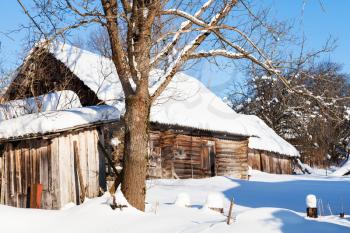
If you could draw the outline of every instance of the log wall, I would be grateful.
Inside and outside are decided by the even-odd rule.
[[[247,145],[248,141],[246,139],[238,140],[225,140],[212,137],[205,137],[188,135],[176,133],[170,130],[165,131],[152,131],[150,134],[150,153],[148,174],[149,178],[200,178],[218,175],[224,175],[246,179],[248,167],[247,158]]]
[[[285,156],[270,152],[265,151],[255,150],[249,149],[248,156],[248,163],[252,168],[253,169],[275,174],[292,174],[292,161],[290,157]]]
[[[99,176],[103,174],[103,156],[101,159],[97,144],[99,137],[98,133],[96,129],[91,130],[77,131],[69,133],[65,133],[50,139],[35,139],[5,143],[5,148],[2,162],[3,172],[1,186],[1,204],[4,204],[17,207],[27,207],[28,187],[38,183],[43,185],[42,199],[40,207],[44,209],[58,209],[70,202],[77,203],[77,190],[80,194],[79,184],[76,184],[77,166],[74,166],[74,151],[73,142],[77,142],[80,166],[83,176],[83,181],[86,191],[86,196],[91,198],[97,196],[99,192]]]
[[[222,175],[234,177],[243,179],[247,179],[248,163],[247,159],[248,147],[248,140],[235,141],[218,139],[216,142],[216,152],[218,168],[218,175]]]

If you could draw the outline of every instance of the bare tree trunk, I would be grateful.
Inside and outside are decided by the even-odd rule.
[[[147,158],[148,145],[149,137],[148,126],[150,107],[150,103],[149,98],[143,96],[140,94],[128,98],[126,102],[125,127],[124,168],[124,172],[122,184],[122,191],[129,203],[136,208],[144,212],[145,206],[146,185],[145,182],[146,178]]]

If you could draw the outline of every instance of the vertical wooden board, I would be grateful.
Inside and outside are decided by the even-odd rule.
[[[53,209],[57,209],[61,208],[61,185],[60,187],[61,181],[60,167],[59,152],[59,137],[58,137],[51,139],[50,153],[51,151],[51,175],[52,173],[51,180],[51,192],[53,196],[52,197],[52,207]]]
[[[268,172],[269,170],[268,164],[267,161],[265,154],[261,151],[260,153],[263,167],[262,171],[264,172]]]
[[[100,156],[98,144],[99,139],[99,135],[97,129],[95,129],[92,131],[94,135],[94,148],[95,153],[94,154],[95,168],[96,174],[94,182],[95,183],[94,188],[94,194],[93,192],[94,197],[98,196],[99,192],[100,184]],[[109,152],[110,154],[110,149]]]
[[[77,203],[76,197],[76,193],[75,189],[76,185],[80,186],[79,185],[75,183],[75,169],[76,169],[74,165],[74,149],[73,145],[74,137],[71,135],[73,134],[68,133],[65,138],[66,138],[66,144],[69,149],[68,154],[69,152],[68,162],[69,160],[69,176],[68,180],[69,184],[68,186],[69,192],[69,202],[72,202]]]
[[[9,184],[10,175],[9,168],[9,153],[8,142],[5,147],[4,164],[5,168],[4,173],[3,192],[3,204],[10,204],[8,203],[9,187],[10,187]]]
[[[59,163],[58,162],[59,172],[59,185],[60,193],[59,197],[60,201],[60,205],[63,206],[71,201],[70,198],[70,184],[71,184],[69,180],[71,171],[70,173],[71,168],[70,161],[70,152],[69,143],[67,146],[67,141],[65,136],[61,134],[58,138],[58,151],[57,155]]]
[[[7,185],[8,185],[7,190],[7,205],[12,205],[12,200],[11,196],[13,195],[12,193],[12,189],[13,183],[12,174],[11,170],[13,169],[12,166],[12,149],[11,144],[9,144],[9,148],[7,156],[8,160],[8,164],[7,166],[8,170]]]
[[[85,182],[86,188],[86,193],[87,197],[90,197],[90,184],[89,182],[91,174],[89,156],[90,151],[89,149],[89,145],[90,141],[89,140],[89,136],[87,132],[88,131],[83,131],[84,139],[85,149],[84,147],[85,155],[86,164],[82,167],[85,167],[86,171],[86,178]]]
[[[15,175],[16,173],[15,180],[15,189],[16,201],[16,205],[17,207],[21,207],[20,205],[21,203],[19,199],[20,198],[19,194],[20,195],[22,191],[21,186],[21,164],[20,162],[21,150],[19,146],[17,146],[15,150]]]
[[[68,196],[67,191],[68,193],[67,184],[67,165],[68,167],[67,158],[68,156],[66,150],[66,145],[64,137],[64,135],[60,135],[57,139],[58,141],[57,158],[58,158],[59,178],[59,187],[60,193],[59,197],[60,203],[63,206],[67,198],[66,197]]]
[[[67,160],[68,164],[66,172],[69,174],[67,178],[67,179],[68,198],[65,204],[69,202],[73,202],[76,203],[76,201],[75,182],[74,175],[75,177],[74,170],[75,172],[74,161],[74,152],[73,143],[71,139],[71,135],[69,134],[68,133],[65,137],[65,142],[67,149]]]
[[[95,165],[96,177],[94,183],[95,183],[94,190],[94,195],[95,197],[98,196],[99,192],[100,184],[100,178],[99,180],[100,172],[100,155],[98,146],[99,136],[98,132],[95,128],[93,131],[94,137],[94,142],[95,152],[94,157]]]
[[[20,160],[20,166],[21,182],[21,194],[24,195],[25,195],[26,191],[26,177],[25,166],[26,168],[25,159],[25,150],[26,152],[25,144],[23,143],[21,143],[21,147]]]
[[[270,168],[269,173],[275,173],[275,162],[273,157],[267,153],[267,155],[269,163]]]
[[[40,174],[41,168],[40,170],[41,163],[41,159],[40,161],[41,156],[40,143],[40,141],[34,140],[32,141],[35,141],[36,149],[36,157],[35,164],[36,162],[35,167],[35,173],[36,175],[35,184],[40,184],[41,182],[40,178]]]
[[[42,193],[42,208],[45,209],[51,209],[52,205],[51,194],[49,187],[49,162],[48,153],[49,155],[48,146],[48,141],[46,140],[42,140],[41,143],[41,150],[40,169],[41,169],[40,174],[41,183],[43,188]]]
[[[5,146],[4,163],[5,168],[4,173],[4,179],[2,187],[3,195],[3,204],[8,204],[8,200],[9,186],[9,158],[8,145]]]
[[[10,185],[10,200],[11,198],[10,205],[14,205],[12,201],[14,197],[15,193],[15,180],[14,157],[14,153],[13,148],[11,143],[9,143],[10,148],[9,153],[9,169],[10,175],[8,180]]]
[[[5,199],[6,183],[7,178],[6,175],[7,174],[6,167],[6,154],[7,154],[6,150],[6,146],[5,144],[5,148],[2,160],[3,165],[3,169],[1,183],[1,187],[0,192],[1,190],[0,197],[0,204],[5,204]]]
[[[283,157],[282,159],[281,156],[279,156],[277,166],[277,170],[278,174],[283,174],[283,163],[282,165],[283,161]]]
[[[90,168],[92,171],[91,183],[90,192],[91,197],[95,197],[98,195],[99,187],[99,165],[98,145],[98,137],[97,132],[94,128],[93,130],[89,130],[89,133],[91,141],[91,153],[89,154],[90,158],[89,157],[90,165],[92,162],[92,166],[90,166]]]
[[[51,145],[52,145],[51,141],[48,141],[47,148],[47,163],[48,169],[47,167],[48,171],[48,187],[47,187],[50,192],[52,191],[52,174],[53,176],[52,171],[52,158]]]
[[[29,185],[35,184],[36,175],[35,172],[36,168],[35,170],[36,160],[36,151],[35,146],[33,141],[30,146],[30,181]]]
[[[87,142],[87,152],[88,168],[89,174],[87,182],[86,180],[87,188],[87,194],[89,198],[93,197],[93,192],[94,184],[93,180],[95,176],[94,171],[95,173],[94,155],[95,151],[94,146],[94,139],[92,134],[91,131],[87,130],[88,131],[85,131]]]
[[[87,156],[88,156],[86,148],[86,142],[85,135],[84,131],[80,131],[78,135],[78,141],[80,160],[80,164],[82,171],[84,182],[85,188],[86,190],[88,178],[88,163]]]
[[[27,199],[27,191],[30,184],[30,151],[28,143],[26,143],[25,142],[23,151],[22,156],[24,158],[23,171],[23,175],[22,179],[24,180],[23,185],[23,202],[24,207],[26,207]]]
[[[16,146],[15,151],[15,171],[16,175],[15,182],[16,185],[15,190],[16,194],[18,194],[22,192],[21,177],[21,150],[19,146]]]
[[[41,165],[42,161],[41,160],[42,156],[42,152],[41,145],[40,141],[37,141],[37,162],[36,160],[37,164],[36,166],[37,180],[37,184],[42,184],[41,176],[42,168],[42,163]]]
[[[44,140],[40,140],[39,143],[39,152],[40,150],[39,156],[40,164],[39,162],[40,168],[40,181],[39,183],[43,185],[43,190],[47,189],[47,157],[46,153],[47,153],[45,142]]]
[[[73,174],[72,178],[73,180],[72,181],[74,189],[73,190],[75,200],[77,204],[80,204],[80,196],[81,192],[79,180],[79,169],[78,164],[76,164],[78,161],[78,159],[80,164],[80,157],[79,140],[79,136],[80,135],[71,133],[69,136],[70,145],[72,150],[71,151],[73,161],[72,162],[73,165],[72,170]],[[74,142],[76,142],[78,158],[75,157],[75,153]]]

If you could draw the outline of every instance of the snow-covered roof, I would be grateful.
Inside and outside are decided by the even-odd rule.
[[[114,107],[105,105],[96,106],[73,108],[67,110],[55,111],[51,111],[24,115],[16,118],[0,121],[0,140],[6,140],[18,138],[23,138],[51,133],[62,132],[74,128],[83,127],[88,125],[118,120],[120,116],[119,111]]]
[[[287,155],[291,157],[299,157],[300,155],[296,148],[281,137],[262,120],[258,117],[254,115],[247,115],[239,114],[245,126],[247,131],[251,134],[257,136],[250,137],[248,147],[252,149],[263,150],[278,153],[282,155]]]
[[[251,136],[240,122],[235,120],[236,113],[219,98],[204,86],[201,82],[194,78],[183,73],[178,73],[173,79],[167,88],[155,102],[151,110],[150,121],[158,123],[188,127],[203,130],[214,131],[245,136]],[[114,64],[110,59],[70,45],[57,43],[50,47],[50,52],[59,60],[63,63],[86,85],[97,94],[98,98],[106,103],[115,107],[122,113],[124,110],[124,96],[121,85]],[[163,72],[159,70],[153,70],[150,76],[150,92],[152,93],[160,82]]]
[[[172,81],[163,93],[159,97],[152,106],[150,118],[152,122],[171,125],[176,125],[205,130],[248,136],[252,135],[246,128],[243,123],[235,112],[219,98],[209,90],[198,80],[183,73],[180,73],[174,77]]]
[[[150,118],[152,122],[170,125],[175,125],[203,130],[213,131],[245,136],[257,136],[249,138],[249,148],[275,152],[284,155],[295,156],[299,156],[298,151],[291,145],[279,136],[260,119],[254,116],[247,116],[238,114],[200,82],[196,79],[183,73],[178,73],[173,79],[166,89],[159,97],[152,106]],[[63,63],[86,85],[97,94],[98,98],[108,104],[117,108],[122,114],[124,111],[124,96],[120,82],[113,62],[107,58],[81,49],[67,44],[56,43],[48,49],[59,60]],[[158,70],[151,72],[150,81],[150,92],[152,93],[160,82],[163,72]]]
[[[100,55],[66,44],[56,42],[49,45],[49,51],[68,68],[87,86],[94,92],[95,92],[98,98],[106,103],[106,104],[116,106],[119,110],[123,110],[124,106],[124,96],[121,84],[116,71],[114,64],[110,59]]]
[[[82,106],[80,102],[79,98],[73,91],[67,90],[61,91],[53,92],[33,98],[22,99],[10,101],[0,105],[0,121],[15,118],[27,114],[50,111],[68,109],[73,108],[77,108]]]

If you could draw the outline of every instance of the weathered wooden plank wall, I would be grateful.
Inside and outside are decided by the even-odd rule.
[[[248,142],[246,139],[242,140],[224,140],[212,137],[205,137],[186,135],[167,130],[168,131],[152,131],[150,135],[151,142],[150,147],[149,178],[198,178],[209,177],[215,175],[227,175],[243,179],[247,178],[247,172],[248,168],[247,159],[247,146]]]
[[[218,171],[217,174],[220,175],[230,176],[236,178],[247,179],[248,165],[248,160],[247,156],[248,150],[248,140],[241,140],[237,141],[217,139],[216,142],[216,151]]]
[[[290,157],[281,155],[274,153],[265,151],[255,150],[249,149],[248,156],[248,164],[254,169],[270,173],[279,174],[292,174],[292,161]]]
[[[76,133],[62,135],[53,139],[53,145],[58,148],[58,166],[59,170],[58,181],[60,188],[60,207],[70,202],[78,203],[76,190],[80,191],[80,185],[76,183],[76,176],[77,174],[74,165],[74,151],[73,142],[76,141],[77,143],[80,161],[80,166],[82,171],[83,181],[85,188],[86,197],[92,198],[98,196],[100,184],[100,159],[104,159],[99,154],[98,145],[99,135],[97,130],[87,130]]]
[[[151,132],[150,135],[150,150],[148,166],[147,173],[148,171],[148,178],[158,178],[162,177],[162,165],[161,156],[160,137],[160,132],[158,131],[156,132]]]
[[[97,129],[89,129],[87,130],[63,133],[58,136],[51,139],[35,139],[5,143],[5,149],[3,155],[2,163],[3,171],[1,183],[1,203],[4,204],[19,207],[26,207],[27,203],[27,196],[28,187],[35,184],[42,184],[43,188],[41,208],[46,209],[58,209],[70,202],[77,203],[76,194],[76,190],[81,192],[80,188],[75,179],[76,171],[74,164],[74,149],[73,144],[75,140],[78,146],[79,160],[82,172],[86,193],[86,197],[97,197],[100,185],[99,178],[101,166],[99,166],[101,161],[104,157],[99,155],[98,145],[99,135]]]
[[[11,143],[6,143],[3,158],[3,162],[4,172],[1,184],[1,203],[17,207],[26,207],[28,193],[28,189],[31,185],[40,183],[44,185],[42,196],[42,208],[51,209],[55,206],[52,205],[52,199],[56,196],[54,193],[58,188],[51,185],[52,183],[52,165],[50,164],[51,156],[51,145],[49,140],[37,139],[38,140],[33,140]]]

